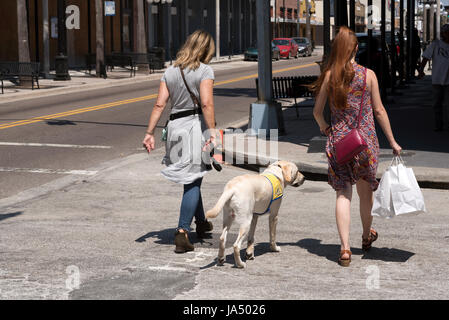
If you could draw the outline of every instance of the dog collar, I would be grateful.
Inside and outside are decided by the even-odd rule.
[[[262,215],[267,213],[270,212],[271,206],[274,201],[279,199],[283,197],[283,188],[280,180],[273,174],[267,173],[265,173],[261,175],[268,179],[272,187],[272,196],[269,204],[267,209],[262,213],[256,213],[254,214]]]

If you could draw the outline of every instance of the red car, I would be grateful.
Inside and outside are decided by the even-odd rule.
[[[294,42],[292,38],[275,38],[274,40],[273,38],[273,43],[279,48],[281,57],[289,59],[291,57],[299,58],[298,57],[298,46],[295,41]]]

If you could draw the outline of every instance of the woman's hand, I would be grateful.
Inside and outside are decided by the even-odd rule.
[[[329,135],[331,131],[331,125],[330,127],[327,123],[322,126],[320,126],[320,131],[323,135],[328,136],[329,136]]]
[[[390,144],[392,149],[393,149],[393,154],[397,156],[399,156],[402,150],[402,149],[395,141]]]
[[[154,135],[152,134],[146,133],[146,134],[143,141],[143,145],[144,147],[147,151],[149,153],[153,150],[155,149],[155,142]]]

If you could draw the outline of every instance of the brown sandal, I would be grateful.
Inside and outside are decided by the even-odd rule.
[[[362,248],[364,251],[368,251],[372,246],[372,243],[377,240],[378,236],[378,234],[375,229],[371,228],[369,236],[365,239],[362,235]]]
[[[351,256],[352,254],[350,250],[341,250],[339,259],[338,260],[338,264],[341,266],[345,267],[349,267],[351,260]],[[349,258],[342,258],[344,254],[348,254],[349,256]]]

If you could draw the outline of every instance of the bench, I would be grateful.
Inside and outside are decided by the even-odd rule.
[[[109,55],[105,55],[105,65],[111,72],[114,67],[130,68],[130,76],[136,75],[136,71],[139,65],[145,64],[149,66],[150,74],[153,70],[154,73],[154,66],[153,64],[154,54],[148,53],[113,53]],[[86,68],[91,74],[91,70],[96,68],[96,54],[86,55]]]
[[[2,90],[2,94],[4,94],[4,81],[10,81],[16,84],[21,81],[21,77],[30,77],[32,82],[32,90],[34,90],[34,83],[36,82],[38,88],[40,89],[39,80],[39,76],[40,64],[37,62],[0,62],[0,78]]]
[[[130,67],[130,77],[135,76],[136,72],[136,65],[133,59],[128,55],[117,54],[113,54],[111,55],[106,55],[105,58],[105,62],[106,68],[109,67],[109,70],[112,71],[114,67],[121,67],[123,68]]]
[[[273,100],[286,99],[294,99],[294,105],[296,109],[296,114],[298,118],[299,116],[298,110],[299,106],[297,100],[299,98],[309,97],[313,97],[313,94],[307,86],[314,82],[319,78],[316,76],[297,76],[293,77],[272,77]],[[259,93],[258,86],[258,78],[256,78],[256,83],[257,93]],[[258,96],[259,100],[261,98]]]

